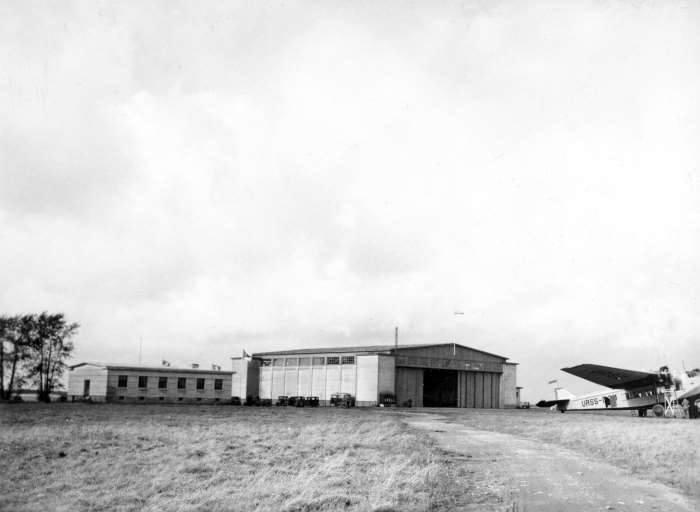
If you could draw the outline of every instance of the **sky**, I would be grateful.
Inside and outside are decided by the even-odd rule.
[[[550,379],[578,394],[597,387],[560,371],[561,367],[591,363],[639,369],[700,366],[700,6],[695,2],[519,1],[401,2],[29,2],[12,0],[0,4],[0,310],[6,314],[59,310],[81,325],[73,360],[174,365],[229,365],[229,358],[248,351],[391,343],[397,325],[401,343],[455,342],[501,355],[518,363],[518,382],[530,402],[551,395]]]

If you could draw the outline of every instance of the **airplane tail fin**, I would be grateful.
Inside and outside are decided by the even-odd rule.
[[[563,388],[555,388],[555,394],[556,400],[559,400],[572,399],[576,397],[574,395]]]

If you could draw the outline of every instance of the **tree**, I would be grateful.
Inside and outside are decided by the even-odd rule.
[[[12,318],[1,314],[0,319],[0,400],[5,399],[6,398],[5,387],[5,364],[6,342],[6,338],[10,335]]]
[[[38,389],[38,399],[46,402],[50,401],[50,394],[56,385],[56,380],[61,377],[66,367],[66,361],[70,356],[74,347],[71,339],[77,332],[79,327],[78,323],[68,323],[63,313],[53,314],[43,312],[39,315],[34,315],[34,328],[30,342],[33,352],[28,370],[28,376],[35,381]]]
[[[11,399],[16,386],[20,386],[24,379],[21,369],[23,365],[31,356],[31,341],[34,323],[32,315],[14,316],[10,317],[2,315],[0,319],[0,352],[2,359],[2,371],[0,380],[2,381],[2,398]],[[5,388],[5,371],[9,372],[9,379]]]

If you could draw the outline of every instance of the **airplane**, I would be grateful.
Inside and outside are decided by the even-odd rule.
[[[700,396],[700,369],[685,371],[675,371],[666,366],[660,367],[658,371],[640,371],[623,369],[593,364],[582,364],[561,370],[609,389],[577,397],[562,388],[555,388],[555,400],[542,400],[535,405],[539,407],[555,408],[561,412],[570,411],[605,410],[637,410],[639,416],[646,416],[649,409],[657,417],[673,415],[673,407],[687,398],[691,403]]]

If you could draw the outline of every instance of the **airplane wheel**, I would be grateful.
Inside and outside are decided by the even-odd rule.
[[[657,404],[653,406],[652,411],[655,417],[663,417],[665,411],[663,405],[659,404]]]

